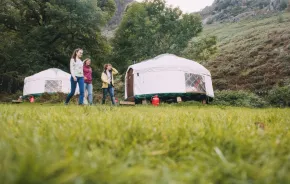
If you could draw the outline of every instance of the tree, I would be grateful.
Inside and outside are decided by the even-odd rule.
[[[213,55],[217,52],[217,48],[216,43],[217,45],[217,40],[215,36],[201,36],[199,37],[193,38],[189,43],[187,48],[183,51],[182,55],[187,58],[197,61],[205,61],[207,60]]]
[[[105,25],[114,13],[115,9],[115,4],[113,0],[45,0],[41,1],[37,0],[0,0],[0,7],[1,11],[0,16],[0,26],[1,32],[0,39],[4,41],[0,45],[1,72],[4,73],[11,71],[16,71],[21,75],[34,73],[49,67],[56,67],[68,70],[68,64],[70,55],[74,49],[80,47],[84,49],[86,56],[90,56],[94,60],[101,61],[110,50],[110,47],[106,39],[101,34],[101,27]]]
[[[148,0],[141,3],[133,3],[127,10],[112,42],[113,50],[112,61],[118,64],[119,66],[124,68],[134,60],[137,61],[155,56],[160,54],[167,53],[180,54],[183,49],[186,48],[188,41],[202,31],[201,16],[194,14],[183,14],[179,8],[166,7],[164,0]]]

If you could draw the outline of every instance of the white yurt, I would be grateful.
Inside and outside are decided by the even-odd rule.
[[[71,75],[68,73],[56,68],[52,68],[45,70],[28,77],[25,78],[24,83],[23,96],[34,95],[34,96],[43,94],[44,93],[58,93],[56,92],[66,93],[66,94],[70,93],[71,86],[70,79]],[[79,94],[78,85],[75,94]]]
[[[133,101],[137,102],[144,99],[150,100],[154,95],[158,95],[162,100],[162,98],[166,99],[180,97],[184,100],[207,100],[211,101],[214,97],[211,74],[206,68],[197,62],[176,56],[172,54],[163,54],[151,59],[129,66],[125,78],[125,99],[128,101]]]

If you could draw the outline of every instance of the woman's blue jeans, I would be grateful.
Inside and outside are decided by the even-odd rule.
[[[79,94],[80,92],[79,99],[79,105],[83,105],[84,93],[84,77],[75,77],[77,78],[77,82],[76,80],[75,82],[72,76],[70,80],[71,82],[71,91],[68,95],[66,99],[65,103],[68,104],[71,98],[74,96],[77,85],[78,83],[79,87]]]
[[[90,82],[90,84],[86,83],[84,83],[84,89],[88,91],[88,101],[91,106],[93,103],[93,86]]]
[[[112,104],[115,105],[114,91],[114,87],[110,84],[109,83],[108,88],[103,88],[103,95],[102,104],[106,104],[105,103],[106,98],[107,96],[108,91],[111,98]]]

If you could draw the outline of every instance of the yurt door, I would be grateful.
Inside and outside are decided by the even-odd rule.
[[[127,74],[127,80],[126,78],[127,82],[127,87],[126,85],[127,89],[127,95],[128,99],[132,99],[131,98],[134,100],[135,99],[131,97],[134,97],[134,92],[133,88],[134,80],[133,70],[132,68],[130,69],[129,70]]]

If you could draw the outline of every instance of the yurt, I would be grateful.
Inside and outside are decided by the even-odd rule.
[[[70,92],[71,86],[70,79],[71,75],[59,69],[55,68],[52,68],[45,70],[28,77],[25,78],[24,83],[23,96],[27,96],[31,95],[35,96],[40,95],[44,93],[55,93],[59,92],[68,94]],[[75,94],[78,94],[78,85]]]
[[[192,100],[205,101],[210,102],[214,97],[213,87],[212,84],[211,73],[203,66],[197,62],[176,56],[172,54],[163,54],[151,59],[129,66],[126,73],[125,80],[125,100],[138,103],[144,100],[150,100],[154,95],[158,95],[161,100],[177,99],[177,97],[181,97],[183,101]]]

